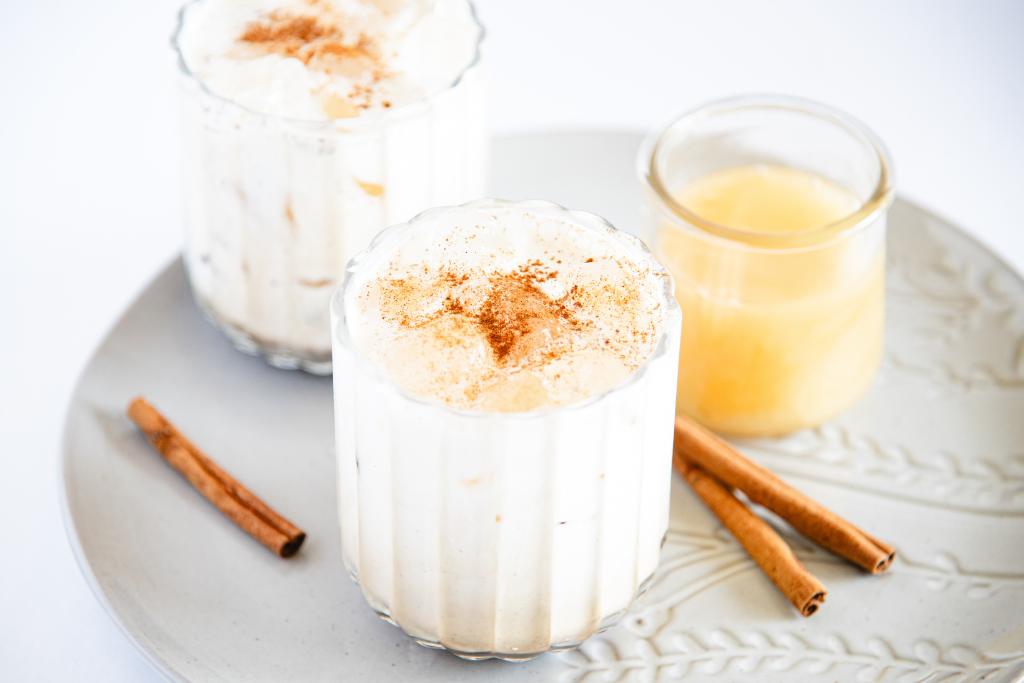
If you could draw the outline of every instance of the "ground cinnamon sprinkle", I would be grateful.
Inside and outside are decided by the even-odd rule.
[[[373,311],[385,328],[393,330],[395,346],[388,353],[388,364],[398,369],[407,388],[420,395],[428,395],[460,407],[505,410],[530,410],[581,392],[580,382],[591,382],[593,377],[623,377],[644,362],[653,348],[661,323],[661,313],[644,277],[637,277],[635,263],[611,255],[583,261],[586,273],[576,267],[555,269],[556,259],[532,260],[512,270],[449,266],[405,266],[377,277],[361,296],[366,311]]]
[[[618,316],[639,306],[640,295],[638,289],[620,281],[587,288],[574,284],[560,297],[552,298],[540,286],[559,277],[557,272],[536,259],[512,271],[471,274],[441,269],[432,277],[406,277],[383,278],[378,281],[379,309],[383,320],[404,329],[424,328],[446,317],[458,316],[465,319],[487,343],[497,365],[504,366],[522,363],[531,359],[544,363],[556,360],[572,349],[571,335],[593,325],[581,315],[586,311],[592,314],[604,310]],[[656,324],[649,329],[630,325],[626,332],[616,327],[614,338],[602,340],[603,346],[625,351],[647,343],[655,331]],[[469,283],[470,291],[460,291]]]
[[[259,48],[267,54],[278,54],[299,59],[308,65],[317,60],[316,66],[328,71],[343,61],[361,61],[366,67],[380,66],[376,46],[368,35],[349,36],[334,20],[314,15],[298,15],[276,10],[265,15],[262,19],[251,22],[240,36],[239,41]],[[381,73],[372,73],[371,78],[378,81]]]
[[[408,277],[385,279],[379,283],[381,299],[379,305],[384,319],[403,328],[419,328],[427,326],[444,317],[460,316],[473,326],[487,342],[498,365],[526,356],[530,349],[522,346],[536,333],[546,330],[550,337],[558,332],[557,327],[574,325],[574,315],[563,300],[552,299],[537,286],[558,275],[532,263],[512,272],[497,272],[486,275],[485,291],[480,291],[479,276],[471,294],[459,290],[473,279],[469,273],[442,269],[434,278],[412,278]],[[439,292],[445,293],[439,306],[429,304]]]
[[[361,109],[370,108],[374,93],[371,85],[380,83],[388,74],[377,40],[369,35],[353,32],[344,28],[344,18],[333,14],[327,9],[314,4],[310,6],[313,14],[298,14],[277,9],[248,24],[238,39],[239,43],[262,54],[275,54],[300,60],[309,67],[330,74],[336,73],[366,81],[366,83],[355,83],[346,98],[350,104]]]
[[[264,20],[251,22],[240,37],[243,42],[264,45],[270,50],[294,56],[300,48],[333,32],[332,28],[321,25],[317,17],[311,16],[292,16],[279,11],[273,11]]]
[[[557,273],[548,272],[536,272],[528,266],[516,272],[494,275],[491,279],[489,292],[475,320],[483,332],[498,363],[503,364],[512,356],[522,356],[531,349],[518,349],[536,333],[547,332],[549,337],[555,337],[559,327],[572,328],[577,324],[574,315],[562,300],[552,299],[537,287],[537,282],[557,277]]]

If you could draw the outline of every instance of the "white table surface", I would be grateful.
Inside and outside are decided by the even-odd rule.
[[[82,2],[41,0],[6,6],[0,27],[0,301],[9,314],[0,333],[0,462],[0,518],[3,528],[0,556],[0,681],[160,681],[100,607],[77,570],[62,527],[57,489],[57,462],[63,413],[76,376],[109,326],[155,271],[175,254],[179,243],[174,66],[167,44],[178,0]],[[852,112],[873,127],[889,145],[896,163],[898,192],[954,220],[1024,271],[1024,2],[1009,0],[818,2],[739,0],[719,2],[580,0],[480,0],[480,14],[489,31],[486,53],[491,77],[491,121],[495,133],[541,128],[649,128],[706,99],[750,91],[784,92],[819,99]]]

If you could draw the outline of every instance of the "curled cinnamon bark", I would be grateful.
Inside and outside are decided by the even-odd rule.
[[[825,600],[827,592],[823,584],[803,566],[786,543],[769,524],[752,512],[718,481],[684,459],[676,452],[674,456],[674,465],[693,490],[739,542],[750,556],[804,617],[812,616],[821,606]]]
[[[281,557],[290,557],[296,553],[305,539],[305,533],[270,507],[225,471],[180,433],[177,428],[140,396],[131,402],[127,411],[128,415],[167,462],[183,476],[206,498],[247,533]]]
[[[692,420],[684,417],[676,417],[674,450],[680,457],[704,470],[729,487],[741,490],[751,501],[772,511],[784,519],[796,530],[825,549],[848,560],[875,575],[888,569],[895,557],[895,549],[889,544],[870,535],[784,482],[770,471],[746,458],[724,441]]]

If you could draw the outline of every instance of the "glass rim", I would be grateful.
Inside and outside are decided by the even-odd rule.
[[[779,253],[820,249],[859,232],[887,210],[894,198],[892,158],[883,141],[867,125],[848,113],[817,101],[800,97],[767,93],[736,96],[707,102],[677,115],[647,136],[640,148],[637,159],[638,171],[642,183],[653,192],[659,203],[675,221],[697,228],[702,235],[723,240],[736,248]],[[872,150],[879,167],[879,175],[874,189],[855,209],[841,218],[824,225],[794,233],[766,233],[736,228],[709,220],[692,211],[674,198],[663,182],[657,167],[667,136],[680,124],[743,110],[781,111],[810,117],[832,124]]]
[[[377,125],[382,122],[402,119],[414,114],[439,96],[454,89],[480,64],[482,57],[481,48],[487,32],[480,20],[473,0],[461,0],[468,6],[471,20],[477,32],[472,57],[448,84],[413,101],[396,107],[382,109],[373,116],[358,115],[350,118],[336,119],[306,119],[282,115],[255,109],[218,93],[208,87],[205,81],[192,71],[185,59],[181,45],[181,40],[190,8],[210,0],[189,0],[177,10],[175,28],[170,37],[170,44],[175,54],[179,73],[206,95],[225,105],[233,107],[250,115],[314,130],[329,130],[333,132],[343,132],[347,129],[351,129]]]
[[[392,394],[405,401],[462,417],[480,419],[502,419],[529,420],[542,418],[565,411],[581,410],[631,386],[644,377],[653,363],[667,354],[673,329],[681,324],[682,314],[674,294],[674,281],[670,273],[640,238],[617,228],[600,216],[586,211],[572,210],[547,200],[511,200],[495,198],[482,198],[459,205],[429,208],[407,221],[389,226],[376,235],[369,245],[349,260],[341,283],[332,294],[330,303],[332,352],[338,343],[352,355],[356,362]],[[452,210],[467,209],[495,210],[509,208],[532,209],[567,215],[576,224],[589,231],[603,233],[619,243],[636,249],[662,283],[661,293],[665,310],[662,328],[653,351],[630,375],[619,384],[571,403],[545,407],[529,411],[489,411],[454,407],[435,399],[413,395],[397,384],[353,342],[348,325],[345,305],[348,292],[364,260],[386,240],[398,234],[417,229],[418,225]]]

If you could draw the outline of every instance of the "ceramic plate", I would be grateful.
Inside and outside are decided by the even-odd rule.
[[[899,559],[888,574],[873,578],[794,537],[797,553],[830,589],[826,607],[811,619],[801,619],[682,484],[674,483],[670,534],[653,587],[618,626],[586,642],[579,650],[524,663],[469,663],[416,645],[372,613],[342,567],[335,509],[330,380],[274,369],[235,351],[193,306],[179,261],[158,275],[110,332],[79,380],[67,417],[63,459],[63,488],[70,541],[97,596],[130,639],[173,681],[647,681],[664,680],[939,681],[1018,680],[1024,672],[1024,283],[1004,264],[957,229],[912,205],[897,201],[890,215],[887,358],[875,388],[854,410],[830,424],[780,440],[745,442],[742,449],[836,511],[898,545]],[[632,171],[639,136],[621,133],[528,134],[498,141],[494,154],[493,194],[513,198],[542,198],[597,212],[628,231],[641,227],[639,188]],[[241,480],[306,529],[310,538],[297,557],[284,562],[247,537],[206,503],[152,451],[123,415],[128,400],[143,393]]]

